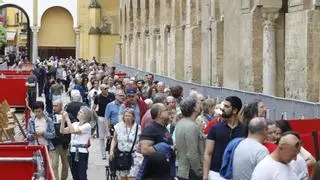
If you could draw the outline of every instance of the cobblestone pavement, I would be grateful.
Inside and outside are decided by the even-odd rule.
[[[102,160],[99,145],[99,140],[95,138],[91,138],[91,146],[89,149],[89,157],[88,170],[87,172],[88,176],[88,180],[105,180],[106,178],[105,167],[108,163],[107,164],[107,160]],[[23,140],[23,138],[21,134],[19,129],[18,128],[14,131],[16,132],[16,140]],[[70,102],[69,97],[64,94],[63,97],[63,101],[64,105]],[[68,180],[72,180],[73,179],[71,173],[69,169]],[[18,119],[20,120],[23,118],[23,114],[17,114]],[[44,101],[44,98],[41,97],[36,100],[39,100]],[[61,163],[60,166],[58,167],[61,167]],[[59,172],[61,172],[60,169]]]

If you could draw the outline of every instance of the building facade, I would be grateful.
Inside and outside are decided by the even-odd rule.
[[[119,40],[119,10],[119,0],[104,0],[99,2],[98,0],[56,0],[50,1],[44,0],[2,0],[2,3],[0,0],[0,8],[16,8],[24,12],[26,17],[29,19],[28,24],[28,31],[30,34],[30,41],[31,43],[30,52],[32,60],[35,61],[40,55],[40,58],[47,58],[51,56],[67,57],[72,56],[78,58],[90,59],[94,57],[101,62],[105,62],[110,63],[114,61],[115,49],[116,44]]]
[[[4,51],[5,55],[11,52],[18,52],[18,53],[27,51],[27,42],[28,38],[27,33],[27,19],[23,12],[21,10],[14,8],[9,7],[1,10],[1,24],[5,27],[6,31],[6,46]]]
[[[320,0],[314,0],[121,0],[120,5],[121,33],[122,55],[119,61],[123,64],[170,77],[195,83],[200,83],[206,85],[231,88],[263,93],[276,96],[317,102],[319,101],[320,81]]]

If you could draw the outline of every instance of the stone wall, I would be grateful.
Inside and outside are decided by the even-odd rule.
[[[123,49],[122,53],[125,64],[136,67],[140,69],[185,81],[207,85],[220,86],[257,92],[261,92],[271,95],[313,101],[319,101],[320,86],[319,77],[320,39],[319,31],[320,15],[312,0],[265,0],[259,1],[251,0],[139,0],[133,1],[123,0],[121,4],[122,44]],[[128,28],[133,25],[133,29]]]

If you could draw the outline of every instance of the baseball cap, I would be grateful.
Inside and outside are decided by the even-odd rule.
[[[137,90],[136,92],[136,89],[130,88],[128,90],[127,88],[127,93],[128,95],[132,95],[136,94]]]

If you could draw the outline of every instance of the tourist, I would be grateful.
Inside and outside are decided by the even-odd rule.
[[[106,150],[105,152],[106,144],[106,137],[109,136],[110,136],[109,131],[109,129],[107,121],[105,117],[105,111],[108,104],[115,100],[115,97],[113,93],[109,93],[108,90],[109,90],[109,86],[105,84],[101,84],[100,87],[101,93],[95,97],[94,101],[94,105],[92,107],[93,112],[95,117],[97,120],[98,135],[99,139],[100,148],[102,159],[106,160]]]
[[[241,141],[235,148],[233,156],[233,160],[232,167],[233,167],[232,178],[234,180],[250,180],[254,169],[259,162],[270,153],[268,151],[262,144],[267,137],[267,124],[265,119],[260,117],[256,117],[251,120],[248,125],[248,129],[249,133],[247,138]],[[223,159],[227,159],[225,158],[226,153],[225,152]],[[221,175],[221,170],[220,173]]]
[[[181,180],[185,180],[189,179],[196,180],[202,180],[202,175],[204,147],[204,138],[200,130],[195,121],[197,116],[200,114],[200,102],[196,99],[192,97],[188,97],[181,101],[180,107],[182,114],[184,118],[180,120],[177,124],[175,128],[175,134],[177,154],[178,159],[179,163],[177,175]]]
[[[55,150],[54,149],[54,145],[53,147],[52,141],[56,136],[54,125],[53,121],[49,117],[45,115],[44,110],[44,103],[40,101],[37,101],[33,103],[32,109],[35,116],[32,116],[28,122],[27,131],[27,139],[29,143],[29,145],[42,145],[46,146],[49,151]]]
[[[173,143],[172,138],[166,127],[168,123],[169,119],[169,113],[165,105],[160,103],[152,104],[151,111],[151,116],[153,120],[142,132],[140,139],[141,152],[144,157],[144,159],[136,179],[139,180],[143,179],[162,180],[172,180],[175,176],[175,155],[173,149]]]
[[[110,149],[110,157],[109,155],[110,160],[115,160],[113,159],[117,158],[117,153],[126,152],[130,152],[133,160],[133,162],[129,170],[119,170],[119,175],[121,179],[122,180],[134,180],[138,171],[138,170],[143,159],[136,155],[136,151],[138,146],[138,138],[141,134],[141,130],[140,125],[135,122],[134,117],[135,117],[133,109],[126,109],[124,112],[123,121],[120,122],[114,126],[115,130]]]
[[[221,166],[223,154],[226,147],[231,140],[238,137],[244,137],[245,133],[245,127],[239,120],[238,116],[240,111],[242,107],[242,103],[241,99],[236,96],[228,96],[222,103],[222,117],[224,120],[212,127],[207,137],[205,151],[204,162],[203,175],[203,179],[216,180],[223,179],[219,173]]]
[[[252,175],[252,180],[270,179],[285,180],[297,180],[299,179],[293,169],[289,164],[292,160],[296,159],[298,154],[300,150],[301,144],[300,137],[297,133],[287,132],[280,138],[278,146],[276,150],[272,153],[264,158],[255,168]]]
[[[54,173],[56,179],[67,180],[68,176],[68,167],[69,169],[68,160],[68,151],[70,140],[70,135],[68,134],[61,134],[60,131],[60,125],[62,117],[62,110],[63,105],[61,100],[56,100],[54,101],[53,102],[53,114],[50,116],[54,123],[55,131],[56,135],[54,139],[52,139],[52,142],[55,148],[52,152],[52,165]],[[59,160],[61,157],[61,165],[62,163],[61,172],[61,176],[59,176]]]
[[[91,126],[88,122],[92,119],[93,115],[89,107],[85,106],[82,106],[79,111],[77,116],[78,122],[71,123],[70,119],[67,112],[63,112],[60,127],[60,134],[71,134],[71,141],[69,167],[70,165],[72,175],[74,180],[87,180],[87,172],[88,166],[89,150],[88,152],[89,145],[89,141],[91,133]],[[66,122],[67,126],[64,126]]]

